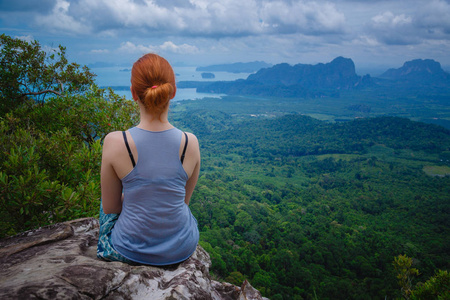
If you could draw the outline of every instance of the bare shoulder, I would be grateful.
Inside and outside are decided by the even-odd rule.
[[[113,150],[118,148],[116,146],[123,142],[123,135],[121,131],[115,131],[107,134],[104,139],[103,146],[104,151],[107,150]]]
[[[193,133],[187,132],[185,133],[188,135],[189,143],[192,143],[193,145],[197,145],[198,147],[199,143],[197,138]]]
[[[107,140],[111,141],[119,138],[122,137],[122,131],[115,131],[111,132],[106,135],[104,140],[106,141]]]
[[[123,136],[122,131],[114,131],[107,134],[104,139],[104,142],[108,142],[111,143],[121,140],[123,140]]]
[[[195,161],[197,161],[197,163],[200,159],[200,151],[199,142],[196,136],[192,133],[186,132],[188,138],[187,155],[191,157],[196,157]]]

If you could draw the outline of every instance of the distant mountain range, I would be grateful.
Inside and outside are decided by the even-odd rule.
[[[267,68],[273,66],[270,64],[266,63],[262,61],[255,61],[253,62],[248,62],[246,63],[240,62],[229,64],[221,64],[201,67],[197,67],[195,71],[219,72],[242,73],[252,73],[257,71],[263,68]]]
[[[262,69],[256,73],[249,76],[247,80],[269,85],[300,86],[304,88],[346,89],[352,88],[360,82],[361,78],[355,72],[355,65],[351,59],[338,57],[329,63],[312,65],[304,64],[299,64],[292,66],[286,63],[277,65],[271,68]]]
[[[292,66],[286,63],[276,65],[269,68],[264,68],[253,74],[249,75],[246,80],[240,80],[229,82],[216,82],[206,85],[205,84],[198,86],[197,92],[222,93],[231,95],[236,94],[264,96],[293,97],[314,97],[326,95],[331,96],[337,96],[339,90],[355,88],[373,84],[369,74],[363,77],[357,75],[355,71],[355,65],[351,59],[338,57],[329,63],[313,65],[303,64],[299,64]]]
[[[315,97],[326,96],[339,97],[340,91],[345,90],[360,89],[368,87],[381,87],[387,83],[390,87],[397,84],[399,88],[438,87],[450,88],[450,74],[445,72],[441,67],[440,63],[430,59],[424,60],[419,59],[407,62],[399,69],[390,69],[377,78],[373,78],[369,75],[361,76],[356,75],[354,62],[350,58],[338,57],[329,63],[312,65],[306,64],[299,64],[292,66],[286,63],[279,64],[261,69],[244,80],[215,82],[206,84],[202,83],[197,85],[197,92],[220,93],[231,95],[243,95],[289,97]],[[191,88],[196,83],[189,82]]]

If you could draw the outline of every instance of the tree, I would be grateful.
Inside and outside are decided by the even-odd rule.
[[[244,275],[237,271],[232,271],[225,279],[225,281],[233,284],[238,286],[242,285],[242,284],[245,280],[246,279]]]
[[[405,255],[400,255],[396,257],[395,256],[393,264],[396,271],[397,275],[398,282],[401,288],[402,294],[405,299],[410,299],[411,294],[412,290],[412,281],[414,277],[419,275],[418,269],[412,267],[412,258],[408,257]]]
[[[87,216],[95,216],[98,212],[100,193],[99,179],[101,155],[101,141],[108,132],[127,129],[137,122],[137,108],[134,102],[123,99],[110,91],[106,93],[103,89],[92,89],[81,95],[67,95],[54,97],[42,104],[20,105],[0,119],[0,237],[15,234],[21,231],[49,224]]]
[[[3,34],[0,37],[0,116],[4,114],[29,99],[42,103],[48,96],[55,95],[61,96],[65,93],[75,94],[84,92],[94,83],[93,79],[95,75],[85,66],[81,68],[79,64],[73,63],[69,63],[66,57],[66,48],[60,45],[55,49],[44,51],[38,41],[29,42]]]
[[[437,270],[435,275],[433,276],[424,283],[420,284],[421,283],[417,284],[415,288],[412,292],[411,299],[417,300],[426,299],[430,300],[431,299],[450,299],[450,273],[446,270]]]
[[[36,41],[29,43],[1,34],[0,105],[0,237],[12,235],[22,231],[54,223],[82,217],[97,215],[100,201],[100,179],[101,143],[105,135],[111,131],[127,129],[137,123],[138,116],[136,103],[117,95],[110,89],[99,89],[92,80],[93,76],[85,66],[81,72],[78,64],[68,64],[65,55],[65,48],[60,46],[58,51],[48,56]]]
[[[250,230],[251,225],[252,227],[253,221],[253,220],[251,216],[245,211],[242,210],[238,212],[234,225],[235,230],[240,233],[243,233]]]

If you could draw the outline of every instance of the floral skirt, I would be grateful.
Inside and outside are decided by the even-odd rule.
[[[102,204],[101,203],[100,208],[99,224],[100,224],[98,244],[97,245],[97,257],[107,261],[117,261],[124,262],[129,264],[136,265],[136,263],[126,258],[116,251],[112,245],[111,240],[111,236],[112,230],[115,224],[118,219],[120,214],[105,214],[103,210]]]

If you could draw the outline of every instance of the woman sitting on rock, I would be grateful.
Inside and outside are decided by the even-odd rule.
[[[199,238],[197,223],[188,206],[192,194],[198,180],[200,164],[200,152],[197,138],[193,134],[183,132],[169,123],[168,118],[169,102],[176,94],[175,77],[172,67],[165,59],[155,54],[146,54],[134,63],[131,74],[131,90],[133,99],[138,103],[140,111],[140,124],[124,132],[111,132],[105,138],[103,148],[101,172],[101,188],[102,200],[100,212],[100,233],[97,252],[97,257],[110,261],[120,261],[132,264],[169,265],[184,261],[192,255],[196,248]]]

